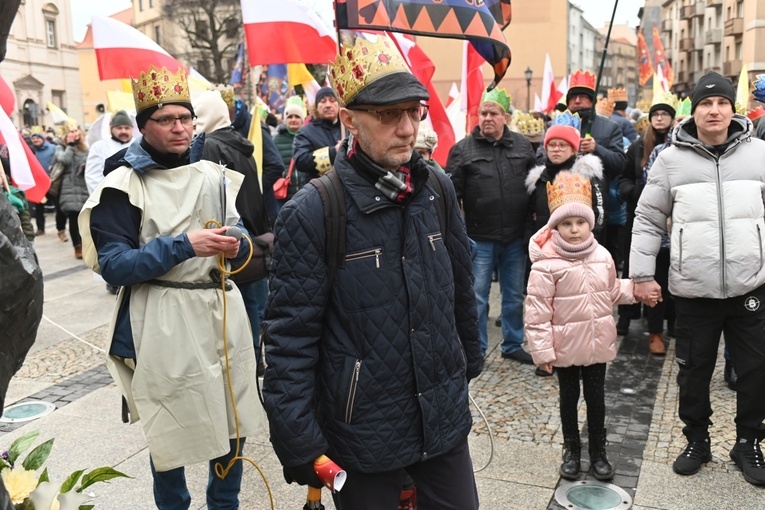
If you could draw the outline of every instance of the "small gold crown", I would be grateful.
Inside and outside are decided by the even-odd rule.
[[[377,40],[373,42],[362,37],[357,37],[354,46],[343,48],[342,54],[337,56],[334,63],[330,61],[329,68],[329,79],[340,103],[345,106],[350,102],[366,87],[378,79],[391,74],[404,72],[409,73],[409,69],[399,54],[394,43],[386,35],[378,35]]]
[[[623,88],[612,88],[608,90],[608,100],[612,102],[628,102],[628,92]]]
[[[592,191],[590,181],[585,177],[580,174],[567,171],[560,171],[556,177],[553,184],[548,182],[546,186],[550,213],[552,213],[561,206],[566,204],[577,203],[583,204],[592,207]]]
[[[235,95],[233,87],[229,85],[219,84],[209,89],[214,90],[219,92],[222,98],[227,105],[227,106],[231,107],[235,105]]]
[[[600,115],[610,118],[613,113],[615,105],[614,102],[609,99],[604,97],[599,100],[596,105],[596,112]]]
[[[642,133],[649,127],[650,123],[650,118],[648,114],[644,112],[635,123],[635,128],[638,133]]]
[[[538,119],[528,113],[516,111],[513,118],[513,121],[519,132],[524,135],[529,137],[543,134],[545,126],[543,119]]]
[[[638,109],[642,112],[648,112],[651,106],[651,102],[647,100],[641,100],[637,102],[636,107]]]
[[[153,106],[160,106],[166,103],[191,102],[185,71],[180,67],[176,73],[170,73],[165,66],[158,70],[152,65],[147,73],[141,72],[137,81],[131,80],[136,111],[139,112]]]
[[[661,104],[670,106],[673,110],[677,110],[678,100],[676,95],[668,91],[663,91],[653,97],[651,106],[655,106]]]

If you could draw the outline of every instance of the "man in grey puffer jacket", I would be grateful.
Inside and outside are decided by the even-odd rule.
[[[752,124],[745,116],[734,114],[735,91],[729,79],[710,71],[699,80],[692,94],[692,115],[674,130],[674,144],[660,153],[649,173],[647,183],[638,203],[634,222],[629,274],[635,281],[635,297],[651,306],[656,305],[647,296],[660,287],[654,280],[655,258],[671,218],[671,259],[669,288],[676,301],[676,355],[679,366],[679,413],[689,445],[673,464],[674,471],[683,475],[693,475],[711,458],[709,432],[711,410],[709,388],[717,356],[720,337],[723,332],[739,377],[737,384],[736,444],[729,454],[749,483],[765,485],[765,465],[759,441],[765,437],[765,400],[761,395],[765,382],[765,281],[763,241],[765,233],[765,142],[752,137]]]

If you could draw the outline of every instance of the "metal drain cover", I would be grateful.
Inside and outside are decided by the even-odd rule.
[[[57,407],[52,403],[41,401],[27,401],[22,403],[18,403],[8,407],[4,411],[2,417],[0,417],[0,422],[9,423],[17,423],[29,421],[42,417],[52,412]]]
[[[632,497],[625,491],[616,485],[592,480],[585,480],[573,482],[562,482],[555,492],[555,499],[563,508],[574,510],[628,510],[632,505]]]

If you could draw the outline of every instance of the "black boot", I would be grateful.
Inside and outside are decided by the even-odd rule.
[[[571,480],[575,480],[578,478],[581,468],[580,462],[581,454],[581,444],[580,439],[577,435],[576,437],[564,438],[563,456],[562,457],[563,462],[560,467],[559,472],[562,477]]]
[[[606,455],[606,430],[604,429],[596,433],[590,432],[589,437],[589,444],[590,466],[593,476],[598,480],[609,480],[613,478],[614,473],[613,468],[609,462]]]
[[[731,390],[736,391],[737,380],[738,378],[737,373],[734,366],[731,363],[731,367],[728,382],[727,380],[728,386]]]

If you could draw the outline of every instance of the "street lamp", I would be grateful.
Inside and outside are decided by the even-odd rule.
[[[527,68],[524,72],[525,77],[527,84],[527,112],[530,111],[530,93],[531,81],[533,73],[532,69],[531,68],[527,66]]]

